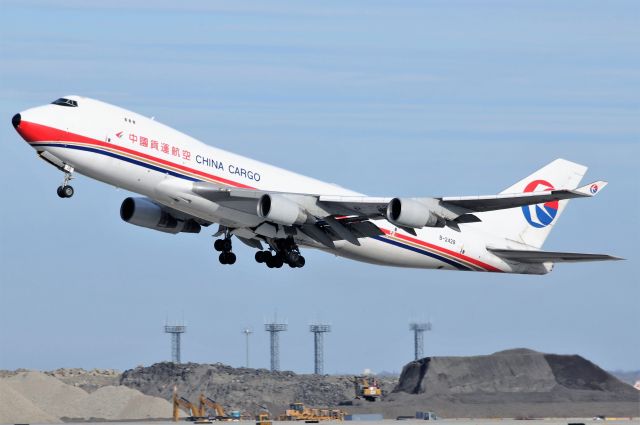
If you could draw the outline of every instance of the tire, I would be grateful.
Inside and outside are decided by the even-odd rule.
[[[232,243],[230,239],[223,239],[222,241],[222,245],[223,251],[228,252],[230,252],[232,249]]]
[[[62,187],[62,192],[65,198],[71,198],[74,194],[74,190],[72,186],[67,185],[67,186]]]
[[[256,262],[259,263],[264,263],[265,261],[265,253],[262,251],[257,251],[254,257]]]
[[[287,262],[289,263],[296,264],[300,255],[296,252],[292,251],[287,254]]]
[[[231,265],[235,263],[236,261],[236,256],[233,252],[229,252],[228,254],[227,252],[227,264]]]
[[[273,268],[275,265],[275,257],[271,255],[267,252],[265,252],[264,261],[268,268]]]
[[[300,255],[296,263],[296,267],[301,268],[305,266],[306,261],[304,257]]]
[[[222,252],[219,256],[219,260],[220,264],[224,264],[223,265],[227,264],[227,254],[224,252]]]
[[[60,185],[57,189],[57,194],[60,198],[64,198],[65,197],[63,191],[63,187],[61,186]]]
[[[284,262],[281,256],[277,255],[279,256],[274,257],[274,267],[279,268],[280,268],[283,266]]]
[[[220,252],[223,251],[223,241],[220,239],[216,239],[214,243],[214,248],[215,250]]]

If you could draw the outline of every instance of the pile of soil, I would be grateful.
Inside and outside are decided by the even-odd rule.
[[[640,416],[640,392],[579,355],[565,355],[547,354],[525,349],[514,349],[483,356],[461,357],[427,357],[407,364],[403,369],[398,385],[385,402],[398,406],[409,405],[427,407],[448,412],[456,416],[493,416],[593,416],[597,415],[618,416]]]
[[[0,379],[0,423],[54,423],[71,420],[133,420],[163,418],[170,418],[172,413],[172,404],[160,398],[149,396],[127,387],[107,385],[89,393],[78,386],[67,384],[56,378],[41,372],[28,371],[16,373]]]

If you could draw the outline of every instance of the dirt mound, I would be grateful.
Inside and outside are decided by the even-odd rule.
[[[46,413],[36,406],[32,402],[17,391],[12,388],[6,383],[0,380],[0,423],[4,424],[23,423],[57,423],[61,422],[59,419]]]
[[[83,409],[78,409],[75,405],[77,400],[83,399],[88,395],[84,390],[65,384],[57,379],[39,372],[31,371],[19,373],[14,376],[4,379],[5,383],[14,390],[21,394],[39,408],[48,414],[58,418],[65,416],[68,417],[84,417]]]
[[[618,414],[637,415],[640,393],[589,361],[579,356],[545,354],[526,349],[504,351],[485,356],[459,357],[428,357],[409,363],[404,367],[397,386],[387,401],[399,405],[412,403],[419,404],[441,405],[458,404],[464,410],[463,405],[474,406],[484,406],[489,415],[500,415],[507,411],[513,412],[512,406],[519,406],[515,410],[535,411],[539,416],[558,415],[563,416],[570,412],[580,415],[591,415],[591,411],[599,403]]]
[[[72,385],[67,384],[52,376],[39,372],[27,371],[0,379],[0,397],[2,401],[0,411],[0,423],[30,423],[35,422],[46,423],[64,420],[114,420],[168,418],[172,415],[172,406],[168,401],[155,397],[145,395],[135,390],[122,386],[105,386],[91,393]]]

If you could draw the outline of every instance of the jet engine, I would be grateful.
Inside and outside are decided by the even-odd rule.
[[[438,216],[434,214],[428,206],[416,200],[408,198],[394,198],[388,203],[386,214],[388,221],[399,226],[412,228],[433,227],[441,227],[444,223]]]
[[[124,200],[120,209],[120,215],[123,220],[128,223],[162,232],[174,234],[182,232],[187,233],[199,233],[201,229],[201,225],[192,219],[182,220],[176,218],[163,208],[147,198],[139,198],[129,197]]]
[[[284,225],[304,224],[307,220],[307,214],[297,203],[281,195],[273,194],[264,194],[259,200],[257,207],[257,212],[258,216],[272,222]]]

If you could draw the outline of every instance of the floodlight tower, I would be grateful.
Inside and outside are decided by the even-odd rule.
[[[166,333],[171,334],[171,342],[172,362],[176,364],[181,364],[181,334],[186,332],[186,326],[182,325],[165,325],[164,329]]]
[[[310,332],[314,333],[314,373],[320,375],[324,374],[323,343],[323,339],[324,333],[327,333],[331,331],[330,325],[322,324],[312,324],[309,328]]]
[[[249,368],[249,339],[250,335],[254,332],[250,329],[246,328],[242,330],[242,332],[245,336],[246,353],[246,367]]]
[[[425,331],[431,331],[432,327],[430,322],[426,322],[420,323],[414,322],[409,325],[410,330],[414,332],[414,347],[415,361],[423,357],[423,335]]]
[[[265,324],[265,331],[270,332],[270,367],[271,371],[280,371],[279,346],[279,333],[288,330],[288,325],[284,323],[273,322]]]

